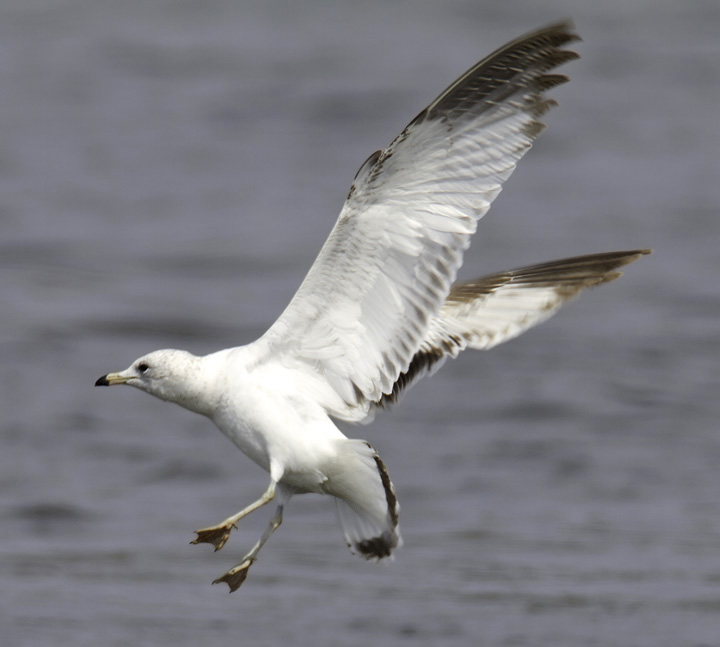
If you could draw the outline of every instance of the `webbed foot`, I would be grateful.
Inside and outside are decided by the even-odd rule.
[[[222,576],[212,582],[216,584],[223,582],[229,586],[231,593],[238,589],[246,579],[250,565],[255,561],[254,558],[246,558],[243,562],[235,566]]]
[[[209,543],[215,547],[215,551],[220,550],[225,544],[229,538],[232,529],[236,528],[235,524],[229,524],[225,523],[220,525],[198,530],[195,531],[197,536],[190,544]]]

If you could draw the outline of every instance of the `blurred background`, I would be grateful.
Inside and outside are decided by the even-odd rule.
[[[720,3],[700,0],[573,0],[296,2],[209,0],[4,0],[0,6],[0,340],[4,368],[0,396],[0,616],[4,644],[15,647],[233,644],[366,646],[420,645],[704,647],[720,645],[720,440],[719,432],[720,198]],[[480,225],[460,278],[573,255],[639,247],[655,248],[619,281],[585,295],[549,322],[491,353],[468,353],[413,389],[394,410],[352,433],[373,442],[388,465],[401,502],[405,545],[390,564],[367,564],[347,552],[330,498],[297,496],[240,592],[209,584],[241,558],[267,522],[270,509],[248,517],[221,552],[190,544],[194,529],[217,523],[260,495],[268,479],[206,420],[130,389],[92,389],[95,379],[158,347],[181,347],[200,354],[254,340],[286,306],[332,226],[356,171],[368,154],[384,146],[435,96],[474,62],[524,32],[562,18],[574,18],[584,41],[576,45],[583,58],[563,68],[573,82],[552,92],[561,104],[545,118],[549,126]]]

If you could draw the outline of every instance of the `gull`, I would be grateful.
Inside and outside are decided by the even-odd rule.
[[[377,411],[394,403],[409,386],[466,348],[487,350],[547,319],[584,289],[617,279],[620,267],[651,251],[642,249],[580,256],[504,272],[453,285],[475,227],[544,126],[539,118],[556,103],[545,93],[569,79],[551,70],[578,57],[562,47],[579,39],[569,21],[531,32],[505,45],[469,69],[428,106],[385,149],[372,154],[358,171],[334,228],[286,310],[260,339],[201,357],[182,350],[158,350],[137,359],[126,370],[101,376],[95,386],[126,384],[207,417],[252,460],[270,473],[270,483],[260,498],[217,525],[197,530],[193,543],[208,543],[221,550],[239,520],[272,501],[277,507],[265,531],[240,562],[212,583],[225,582],[233,592],[240,587],[263,545],[282,522],[284,507],[295,493],[320,493],[334,497],[345,540],[352,551],[369,560],[387,559],[401,543],[398,498],[384,461],[367,441],[345,437],[335,422],[368,423]]]

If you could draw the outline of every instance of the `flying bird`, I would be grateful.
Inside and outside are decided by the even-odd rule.
[[[357,173],[333,230],[287,309],[262,337],[252,343],[197,357],[183,350],[158,350],[135,360],[128,369],[99,377],[95,386],[126,384],[210,418],[248,457],[270,473],[270,483],[260,498],[219,524],[198,530],[193,543],[208,543],[221,550],[240,519],[271,502],[277,507],[265,531],[241,561],[213,583],[226,582],[232,592],[242,585],[262,546],[282,522],[284,507],[295,493],[319,493],[334,496],[344,536],[351,550],[368,560],[388,558],[401,543],[398,499],[386,465],[368,441],[346,438],[334,422],[365,423],[420,378],[466,348],[485,350],[504,342],[546,319],[584,289],[617,279],[620,267],[636,260],[650,250],[611,252],[565,259],[496,274],[453,285],[478,220],[485,215],[502,186],[543,128],[541,116],[556,103],[545,95],[568,79],[553,69],[578,57],[564,46],[580,39],[567,21],[532,32],[505,45],[469,69],[428,106],[385,149],[372,154]]]

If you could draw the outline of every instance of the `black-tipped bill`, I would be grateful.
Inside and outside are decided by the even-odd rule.
[[[123,375],[120,373],[110,373],[101,377],[95,382],[95,386],[109,386],[117,384],[123,384],[127,382],[131,378]]]

